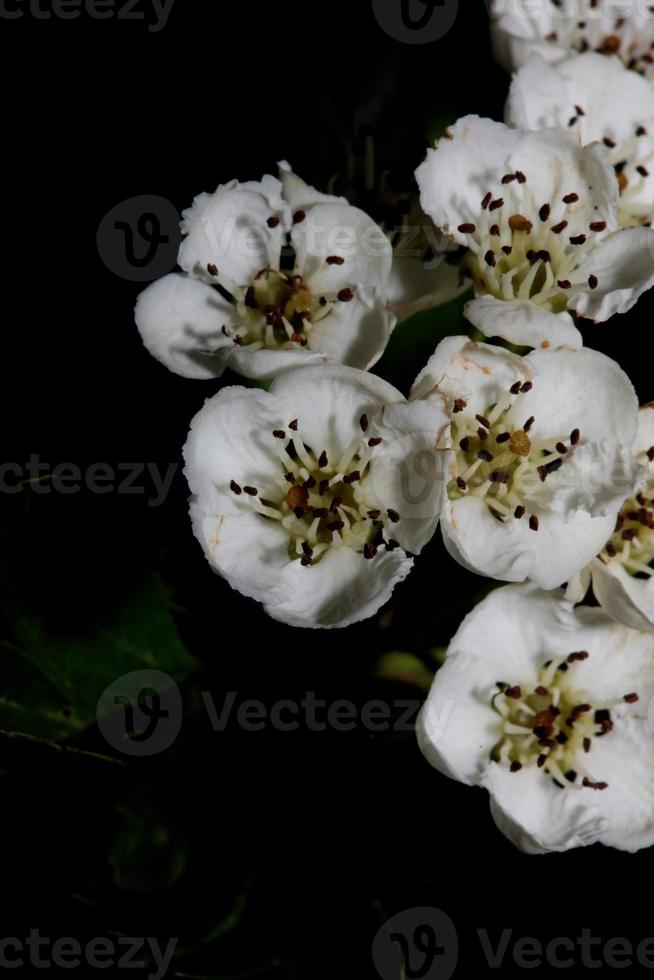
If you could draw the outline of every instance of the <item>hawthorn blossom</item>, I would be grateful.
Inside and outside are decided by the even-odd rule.
[[[467,568],[489,577],[512,582],[530,580],[549,591],[574,577],[606,543],[624,499],[632,494],[643,472],[631,452],[637,429],[638,403],[632,384],[616,362],[594,350],[533,351],[525,358],[495,346],[470,342],[467,337],[453,337],[443,340],[414,384],[411,399],[436,399],[437,409],[443,395],[449,396],[452,412],[448,496],[440,521],[445,543],[450,554]]]
[[[536,0],[493,0],[491,11],[491,31],[495,57],[507,70],[512,71],[522,66],[534,51],[551,63],[556,63],[574,54],[592,51],[611,56],[617,56],[632,70],[654,81],[654,13],[650,0],[633,0],[629,3],[619,0]]]
[[[591,581],[596,599],[615,620],[636,629],[654,632],[654,405],[650,404],[641,408],[637,438],[634,447],[638,459],[646,470],[646,477],[622,507],[612,534],[598,556],[570,586],[569,595],[579,601],[583,598]]]
[[[581,147],[574,132],[553,129],[524,133],[490,120],[470,116],[460,119],[428,155],[416,173],[424,209],[447,235],[467,250],[462,261],[462,273],[474,287],[477,298],[467,304],[464,315],[488,337],[499,336],[515,344],[534,347],[583,346],[571,313],[600,322],[632,308],[644,291],[654,285],[654,231],[643,227],[618,229],[618,183],[604,147],[597,144]]]
[[[444,495],[444,470],[448,454],[438,448],[450,422],[444,404],[409,403],[394,387],[372,375],[336,364],[288,371],[273,381],[269,391],[229,386],[207,401],[193,422],[185,450],[186,473],[192,493],[191,512],[194,530],[212,567],[238,591],[261,602],[269,616],[293,626],[326,628],[345,626],[371,616],[388,600],[396,584],[406,577],[417,554],[435,532]],[[427,456],[435,473],[428,496],[418,507],[409,493],[416,454],[423,465]]]
[[[602,141],[616,174],[620,194],[618,208],[620,224],[624,227],[641,224],[651,226],[654,219],[654,85],[625,67],[620,60],[589,52],[551,66],[535,53],[513,78],[507,107],[506,122],[520,129],[531,130],[552,127],[568,128],[577,135],[581,145]]]
[[[649,713],[654,695],[654,641],[651,636],[614,623],[602,609],[586,607],[575,609],[559,595],[543,593],[529,586],[507,586],[494,591],[467,616],[448,648],[446,661],[438,672],[418,722],[418,743],[429,762],[448,777],[489,790],[492,813],[497,826],[517,847],[528,853],[562,851],[599,842],[631,853],[654,844],[654,738]]]
[[[227,367],[244,376],[263,381],[290,367],[333,361],[367,369],[380,358],[396,322],[384,292],[392,265],[392,246],[382,231],[364,212],[349,205],[344,199],[322,194],[305,184],[284,162],[280,166],[281,180],[266,175],[260,182],[222,184],[214,194],[201,194],[183,214],[182,230],[185,236],[178,258],[183,274],[173,273],[152,284],[137,299],[136,322],[147,349],[171,370],[189,378],[219,377]]]

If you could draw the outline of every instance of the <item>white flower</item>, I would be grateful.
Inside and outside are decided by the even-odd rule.
[[[339,198],[317,192],[292,173],[287,164],[280,164],[281,181],[267,175],[261,182],[231,183],[219,187],[213,195],[201,194],[183,216],[182,229],[185,235],[177,260],[186,275],[170,274],[147,288],[137,300],[136,321],[146,347],[170,369],[188,378],[218,377],[227,366],[245,377],[268,380],[287,368],[332,360],[368,370],[382,354],[396,321],[384,294],[392,263],[392,247],[381,229],[363,212]]]
[[[613,534],[603,547],[601,553],[570,587],[569,595],[579,601],[584,597],[591,580],[595,596],[602,606],[615,620],[633,628],[654,632],[654,405],[643,406],[640,412],[638,433],[634,447],[637,457],[648,472],[635,496],[631,496],[622,507]]]
[[[601,609],[587,607],[576,609],[556,595],[539,592],[531,586],[509,586],[494,591],[464,621],[450,645],[444,666],[439,670],[418,723],[418,738],[425,756],[440,772],[469,785],[479,785],[490,791],[492,816],[501,831],[520,849],[529,853],[561,851],[598,842],[631,852],[654,844],[654,737],[648,714],[654,694],[654,642],[651,636],[614,623]]]
[[[443,499],[444,471],[448,454],[436,448],[450,423],[444,407],[407,402],[394,387],[372,375],[336,364],[287,372],[275,379],[269,391],[229,386],[207,401],[193,422],[185,450],[186,474],[192,491],[191,512],[195,532],[212,567],[240,592],[261,602],[272,617],[296,627],[344,627],[374,614],[413,567],[408,553],[417,554],[435,532]],[[408,496],[405,477],[418,457],[423,465],[427,456],[435,472],[430,499],[416,506]]]
[[[468,250],[463,260],[463,270],[474,286],[477,298],[466,305],[466,317],[487,336],[498,336],[519,345],[545,348],[559,346],[581,347],[582,340],[569,311],[598,322],[629,310],[654,282],[654,231],[641,227],[618,230],[618,184],[604,147],[596,144],[581,148],[573,132],[553,129],[524,133],[490,120],[470,116],[459,120],[416,172],[423,207],[441,229]]]
[[[523,65],[534,50],[551,63],[559,62],[571,54],[592,51],[619,56],[629,68],[654,81],[654,15],[650,0],[633,0],[627,3],[621,0],[517,0],[492,0],[491,21],[493,43],[496,59],[510,71]]]
[[[602,141],[617,175],[619,190],[619,218],[623,228],[641,224],[651,226],[654,219],[654,86],[637,74],[628,70],[620,60],[589,52],[551,66],[535,53],[513,78],[507,108],[507,122],[523,130],[534,130],[550,127],[568,128],[577,135],[581,145]]]
[[[466,568],[500,580],[517,582],[530,579],[544,589],[554,589],[578,573],[606,542],[624,499],[632,493],[642,473],[631,452],[638,421],[638,401],[629,379],[613,360],[593,350],[534,352],[523,358],[498,347],[470,342],[465,336],[444,339],[415,383],[411,398],[450,397],[452,406],[451,444],[455,451],[450,461],[447,503],[442,514],[441,526],[447,550]]]

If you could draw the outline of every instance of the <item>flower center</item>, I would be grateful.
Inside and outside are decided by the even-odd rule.
[[[222,333],[237,345],[246,347],[251,351],[264,348],[283,349],[297,349],[307,346],[312,328],[332,312],[337,304],[352,302],[355,290],[348,285],[334,292],[320,289],[321,271],[330,267],[343,265],[347,259],[338,255],[327,256],[322,266],[312,270],[310,280],[305,276],[293,249],[289,235],[283,233],[279,218],[272,216],[267,220],[268,228],[278,236],[276,249],[279,253],[279,267],[261,269],[250,284],[244,287],[228,279],[215,264],[209,263],[206,268],[212,281],[223,297],[234,305],[236,314],[232,324],[222,326]],[[293,217],[294,224],[299,224],[307,218],[305,212],[297,211]]]
[[[567,292],[578,285],[597,289],[598,279],[594,274],[580,280],[575,273],[586,251],[592,247],[594,236],[606,229],[606,222],[599,221],[584,225],[579,215],[587,212],[577,193],[571,193],[554,202],[535,201],[523,172],[504,174],[500,181],[505,187],[502,196],[494,198],[490,190],[481,202],[481,210],[475,221],[459,225],[458,231],[467,237],[468,252],[463,262],[462,274],[473,282],[477,294],[491,294],[502,300],[529,300],[552,312],[563,312],[567,307]]]
[[[550,475],[558,470],[580,442],[581,434],[577,428],[567,436],[556,435],[546,440],[534,440],[531,433],[535,417],[524,418],[523,396],[534,386],[531,381],[516,381],[504,395],[483,414],[473,414],[463,399],[455,400],[453,411],[452,437],[455,454],[448,491],[450,501],[472,496],[483,500],[494,517],[503,523],[506,518],[521,520],[527,516],[531,497]],[[533,512],[528,518],[530,527],[534,532],[539,530],[539,519]]]
[[[620,191],[619,208],[620,223],[624,227],[640,224],[650,226],[654,217],[654,203],[649,195],[643,194],[654,160],[654,142],[649,137],[647,129],[640,124],[632,137],[619,143],[607,135],[603,138],[603,142],[608,151],[609,159],[615,169]]]
[[[265,487],[241,486],[232,479],[230,490],[264,519],[278,521],[288,534],[288,552],[290,560],[298,559],[303,566],[314,565],[329,548],[347,546],[372,561],[382,546],[389,552],[400,546],[390,535],[391,526],[399,522],[401,516],[391,508],[384,512],[370,505],[367,499],[367,483],[374,451],[383,441],[378,437],[366,438],[368,420],[365,414],[359,420],[363,436],[355,438],[339,459],[330,459],[325,450],[316,452],[300,437],[298,421],[294,420],[285,428],[272,431],[275,454],[279,460],[279,476]]]
[[[592,50],[606,55],[619,55],[629,68],[650,78],[654,64],[652,30],[645,30],[639,38],[626,16],[616,16],[612,24],[607,24],[607,7],[596,0],[575,0],[572,10],[561,10],[561,0],[549,0],[550,7],[556,8],[552,11],[558,27],[544,38],[546,42],[572,49],[582,53]]]
[[[492,706],[502,720],[502,734],[492,753],[492,759],[516,773],[527,767],[537,765],[560,788],[605,790],[609,784],[597,780],[589,770],[587,763],[595,738],[606,736],[615,728],[610,711],[621,703],[634,704],[640,699],[635,692],[625,695],[622,701],[592,704],[577,695],[568,678],[570,667],[589,658],[588,651],[573,652],[563,659],[551,660],[544,665],[536,685],[531,691],[498,681],[499,693],[492,698]]]
[[[648,579],[654,575],[654,486],[650,483],[649,487],[627,500],[618,517],[615,530],[600,557],[607,564],[614,562],[620,563],[626,571],[636,577]],[[654,446],[645,453],[650,463],[654,462]]]

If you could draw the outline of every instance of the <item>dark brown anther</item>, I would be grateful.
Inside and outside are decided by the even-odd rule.
[[[560,469],[563,463],[563,459],[555,459],[546,464],[546,469],[549,474],[553,473]]]
[[[230,483],[230,490],[236,495],[241,495],[242,489],[233,479]]]
[[[280,224],[280,220],[277,216],[272,216],[267,219],[267,226],[272,229],[276,228]]]
[[[487,462],[492,462],[493,458],[492,454],[488,451],[482,448],[477,454],[477,458],[478,458]]]
[[[243,489],[244,492],[249,495],[255,497],[258,495],[258,491],[255,487],[249,486],[244,486]]]
[[[333,498],[333,499],[329,509],[331,513],[335,513],[342,504],[342,499],[339,495]]]
[[[592,739],[589,737],[584,737],[583,742],[583,746],[584,752],[588,754],[590,752],[592,744]]]
[[[368,440],[368,447],[373,448],[377,446],[382,443],[382,438],[380,437],[373,437]]]
[[[345,261],[344,257],[334,255],[326,257],[326,263],[330,265],[343,265]]]
[[[340,290],[337,294],[337,299],[341,302],[349,302],[353,299],[354,295],[353,290],[348,287]]]
[[[504,186],[518,179],[515,173],[510,173],[503,176],[501,182]]]
[[[323,450],[318,459],[318,468],[323,469],[328,465],[328,459],[327,454],[325,450]]]
[[[504,206],[504,199],[500,198],[492,201],[489,206],[489,211],[495,211]]]
[[[572,284],[569,280],[558,280],[557,283],[558,287],[564,290],[566,290],[570,289]]]
[[[317,483],[316,479],[312,476],[309,476],[307,480],[305,481],[303,485],[307,490],[311,490],[316,487]]]
[[[464,493],[467,489],[467,484],[463,478],[459,476],[456,480],[456,483],[459,489]]]
[[[484,416],[477,414],[475,417],[478,422],[487,429],[490,429],[491,425],[488,419]]]
[[[495,256],[492,250],[488,250],[485,255],[485,261],[488,266],[492,267],[496,267],[496,261]]]
[[[510,440],[512,434],[508,432],[504,432],[499,434],[496,438],[496,443],[500,444],[504,443]]]
[[[494,483],[506,484],[509,478],[509,474],[505,471],[497,470],[492,472],[489,476],[489,480]]]
[[[458,413],[462,412],[467,405],[466,401],[462,399],[455,399],[453,406],[453,412]]]
[[[501,233],[500,225],[494,223],[489,230],[490,235],[494,237],[500,237]]]
[[[563,197],[563,202],[566,204],[571,204],[576,203],[579,199],[579,195],[576,193],[571,193]]]
[[[284,430],[278,430],[280,429],[276,430],[273,430],[273,436],[278,439],[282,440],[286,439],[286,434]]]
[[[285,474],[285,479],[289,484],[293,485],[295,482],[295,475],[291,472],[289,472]]]
[[[305,555],[303,555],[300,560],[303,567],[307,567],[311,565],[313,560],[309,557]]]
[[[581,662],[587,660],[589,657],[589,653],[586,651],[577,651],[579,652],[574,652],[568,655],[567,662],[570,664],[577,662]]]
[[[310,508],[312,514],[314,518],[322,519],[326,519],[329,513],[328,509],[323,507],[319,508],[315,507]]]
[[[532,515],[529,520],[529,526],[531,530],[535,532],[539,530],[539,520],[536,515]]]
[[[522,504],[516,507],[514,514],[514,519],[520,520],[526,513],[526,509]]]
[[[511,394],[516,395],[520,392],[521,385],[521,381],[516,381],[509,389]]]
[[[501,247],[503,248],[501,249],[504,254],[508,256],[512,254],[513,249],[511,245],[506,245]]]
[[[522,770],[523,767],[521,763],[517,761],[515,761],[511,763],[510,770],[511,773],[516,773]]]
[[[636,693],[631,693],[624,696],[624,701],[629,704],[633,704],[639,702],[639,695]]]
[[[645,178],[649,176],[649,172],[647,168],[642,165],[640,165],[636,167],[636,169],[639,174]]]
[[[463,437],[459,443],[459,447],[462,451],[466,453],[470,451],[470,442],[469,437]]]
[[[458,226],[458,231],[462,234],[473,234],[476,230],[476,226],[472,223],[464,223]]]
[[[579,235],[570,237],[570,242],[572,245],[579,246],[584,245],[587,239],[583,233]]]
[[[245,306],[251,309],[258,309],[258,305],[256,297],[256,292],[253,286],[249,286],[246,291],[244,303],[245,303]]]
[[[318,489],[318,493],[321,497],[326,494],[329,488],[329,480],[324,479],[319,482]]]
[[[515,700],[520,700],[522,697],[522,689],[518,686],[509,686],[505,689],[504,693],[506,697]]]
[[[535,417],[532,416],[524,422],[523,430],[526,434],[530,431],[535,421]]]
[[[351,473],[344,476],[343,479],[343,483],[347,485],[353,484],[361,479],[360,471],[356,470]]]
[[[306,214],[304,210],[297,210],[293,215],[293,223],[298,224],[304,221],[306,217]]]
[[[344,522],[341,520],[340,520],[329,523],[327,526],[329,531],[336,532],[342,530],[345,526]]]
[[[393,523],[398,523],[400,520],[400,515],[395,510],[391,509],[387,509],[387,515],[389,519]]]
[[[377,546],[371,543],[369,543],[364,546],[364,558],[367,560],[371,560],[376,556],[377,552]]]
[[[647,451],[646,456],[647,454],[647,457],[650,462],[654,462],[654,447],[650,447]]]
[[[547,468],[543,464],[537,468],[537,469],[541,482],[545,482],[547,478],[548,474]]]
[[[548,220],[551,214],[551,207],[549,203],[542,206],[539,211],[539,216],[540,220],[544,222]]]
[[[288,428],[292,430],[293,431],[297,431],[298,427],[298,421],[299,420],[295,419],[288,424]]]
[[[389,539],[385,544],[386,551],[394,551],[400,547],[399,543],[393,539]]]
[[[370,520],[375,521],[379,520],[381,514],[380,510],[375,509],[368,511],[367,515]]]
[[[488,192],[483,199],[481,203],[481,207],[485,210],[488,209],[492,199],[492,193]]]
[[[218,269],[216,265],[210,262],[207,266],[207,270],[210,276],[214,278],[218,277]]]
[[[572,446],[576,446],[579,443],[581,434],[579,429],[574,429],[570,435],[570,442]]]
[[[359,423],[360,427],[364,433],[368,431],[369,422],[367,414],[364,413],[360,418]]]
[[[600,221],[598,222],[594,222],[590,223],[589,227],[591,231],[596,232],[601,232],[605,230],[608,224],[604,221]]]
[[[568,226],[568,220],[563,220],[551,228],[551,230],[554,234],[560,235]]]
[[[590,289],[593,290],[597,288],[598,284],[598,278],[594,275],[590,275],[588,279],[588,284]]]
[[[516,178],[518,182],[518,183],[523,184],[527,182],[527,178],[524,173],[520,171],[516,171]]]
[[[520,392],[525,393],[529,391],[533,388],[533,383],[530,381],[526,381],[521,385]]]
[[[306,540],[304,541],[301,546],[303,552],[307,557],[311,558],[313,554],[313,549]]]

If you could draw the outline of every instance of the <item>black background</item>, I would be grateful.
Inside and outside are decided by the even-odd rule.
[[[5,296],[2,402],[3,458],[24,463],[32,452],[54,463],[178,462],[191,418],[216,386],[174,377],[144,352],[131,315],[140,285],[122,279],[104,264],[95,245],[98,226],[111,207],[135,195],[160,194],[181,210],[197,194],[231,178],[257,179],[285,157],[308,182],[320,187],[343,166],[345,152],[361,125],[372,126],[382,162],[407,176],[420,162],[436,121],[470,112],[501,118],[508,78],[491,60],[485,3],[466,0],[450,33],[432,45],[403,46],[382,33],[367,2],[213,3],[177,0],[166,28],[156,35],[140,22],[2,19]],[[461,943],[460,968],[486,975],[475,929],[514,929],[514,936],[577,937],[585,926],[602,938],[654,936],[651,908],[652,854],[625,855],[602,848],[532,859],[516,852],[493,827],[484,793],[449,782],[427,766],[410,734],[227,731],[213,734],[199,715],[169,754],[133,763],[117,780],[84,779],[13,760],[0,777],[0,935],[24,935],[31,926],[46,935],[175,935],[182,907],[190,920],[220,918],[248,881],[248,906],[239,929],[174,967],[183,974],[221,978],[261,970],[260,977],[375,977],[369,948],[386,916],[421,904],[442,909],[455,921]],[[453,564],[436,537],[382,619],[340,632],[295,631],[277,624],[211,573],[190,530],[181,468],[165,505],[153,509],[142,496],[26,493],[2,502],[21,523],[22,547],[9,568],[19,589],[54,625],[106,616],[144,570],[158,569],[174,592],[181,635],[203,666],[202,683],[219,701],[228,689],[269,703],[313,691],[322,699],[420,698],[420,691],[370,679],[378,656],[395,646],[421,654],[446,642],[486,584]],[[133,894],[113,886],[108,857],[119,801],[137,787],[160,802],[188,843],[188,868],[176,887]],[[650,298],[637,311],[585,332],[588,343],[617,358],[635,381],[642,401],[652,399]],[[103,752],[102,738],[92,730],[84,744]]]

